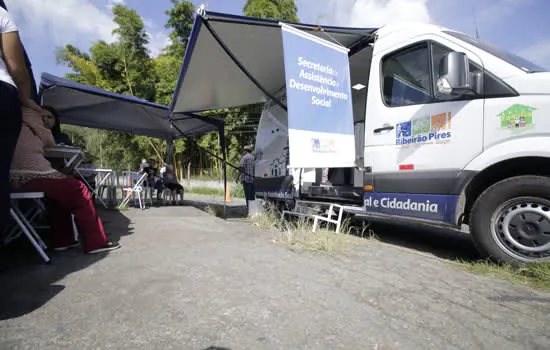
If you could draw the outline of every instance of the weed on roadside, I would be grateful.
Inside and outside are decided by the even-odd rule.
[[[185,191],[190,194],[206,195],[224,197],[224,191],[223,189],[208,187],[188,187]],[[232,184],[230,187],[230,193],[231,197],[238,198],[244,198],[244,190],[241,184]]]
[[[351,219],[345,219],[340,228],[340,233],[336,233],[333,227],[328,227],[324,225],[319,225],[314,233],[312,220],[304,217],[299,217],[287,216],[284,220],[279,210],[273,206],[267,205],[260,214],[253,218],[254,224],[259,227],[273,231],[277,233],[273,243],[295,249],[302,249],[309,250],[331,254],[333,253],[346,251],[350,245],[358,245],[363,244],[374,238],[374,234],[369,224],[365,222],[360,226],[352,225]]]
[[[550,263],[545,263],[527,264],[517,267],[507,264],[498,265],[488,261],[479,261],[473,262],[463,261],[459,261],[460,266],[466,271],[472,273],[503,279],[513,283],[538,289],[550,290]]]

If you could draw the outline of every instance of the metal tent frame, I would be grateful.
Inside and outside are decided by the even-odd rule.
[[[179,119],[175,118],[176,114],[205,118],[194,113],[228,107],[234,107],[250,103],[267,102],[262,97],[272,101],[286,111],[288,107],[273,95],[282,88],[281,83],[272,84],[271,89],[266,87],[266,80],[262,81],[244,64],[224,41],[212,24],[239,24],[261,28],[274,27],[280,29],[279,21],[240,16],[210,12],[206,12],[202,6],[197,12],[188,43],[177,84],[170,108],[170,122],[177,129],[175,125]],[[207,98],[211,101],[198,109],[181,107],[186,102],[180,103],[179,99],[182,94],[191,62],[191,58],[196,48],[202,26],[206,28],[212,38],[201,38],[205,41],[213,39],[229,61],[233,63],[244,76],[252,83],[253,87],[248,86],[246,91],[250,94],[255,89],[259,90],[262,94],[256,94],[248,99],[234,99],[235,103],[222,106],[220,100],[228,100],[226,96],[218,90],[205,88]],[[347,39],[343,46],[349,47],[351,56],[363,48],[373,40],[376,28],[354,28],[334,27],[293,23],[287,23],[297,28],[307,31],[313,34],[326,36],[342,45],[335,37]],[[223,161],[224,184],[224,192],[227,196],[227,165],[237,168],[228,163],[224,151],[223,158],[218,158]],[[225,149],[224,131],[220,130],[222,148]],[[209,76],[200,76],[208,82],[211,74],[217,74],[208,72]],[[224,58],[216,51],[210,51],[219,55],[215,58]],[[198,88],[201,94],[203,89]],[[228,32],[222,31],[224,35]],[[205,108],[207,104],[209,108]]]

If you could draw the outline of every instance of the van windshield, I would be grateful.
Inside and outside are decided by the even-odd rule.
[[[549,70],[523,58],[513,54],[493,45],[484,42],[461,33],[449,31],[445,31],[443,32],[468,43],[501,59],[519,68],[528,73],[542,72],[546,72]]]

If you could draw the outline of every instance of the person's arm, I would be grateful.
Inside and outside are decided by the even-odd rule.
[[[244,177],[245,165],[245,163],[244,156],[243,156],[240,161],[239,166],[239,173],[237,177],[237,181],[239,184]]]
[[[15,83],[18,89],[19,97],[21,104],[35,110],[40,111],[41,109],[34,101],[30,99],[31,84],[28,70],[27,69],[24,56],[24,50],[20,40],[19,34],[15,25],[5,13],[2,19],[1,48],[3,56],[7,69]]]
[[[40,138],[45,148],[52,147],[56,145],[54,138],[50,130],[46,128],[43,122],[41,114],[34,110],[26,107],[22,108],[23,115],[23,119],[25,122],[32,130],[35,135]]]

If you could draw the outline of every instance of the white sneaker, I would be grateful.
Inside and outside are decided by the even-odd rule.
[[[120,248],[122,246],[118,243],[114,242],[108,242],[103,248],[99,248],[88,252],[88,254],[95,254],[110,251],[115,250]]]
[[[60,247],[56,247],[55,246],[54,251],[58,251],[58,252],[67,250],[71,248],[78,247],[80,246],[80,244],[79,242],[75,242],[74,244],[67,246]]]

